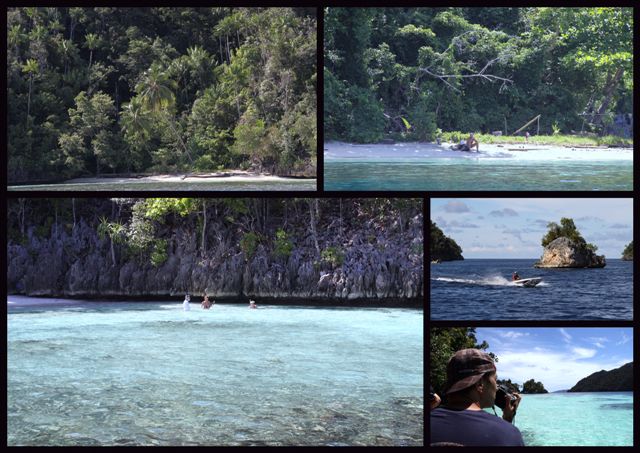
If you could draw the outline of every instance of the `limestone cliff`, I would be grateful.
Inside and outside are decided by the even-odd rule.
[[[588,392],[611,391],[633,391],[633,361],[619,368],[608,371],[602,370],[582,379],[568,391],[571,392]]]
[[[605,267],[606,261],[604,255],[598,256],[592,250],[573,241],[565,237],[559,237],[547,245],[540,260],[533,266],[540,268],[598,268]]]
[[[423,218],[418,209],[402,221],[390,216],[379,219],[355,219],[350,223],[340,223],[341,238],[336,237],[338,218],[322,218],[314,241],[302,222],[289,229],[294,246],[287,257],[278,256],[268,240],[258,244],[249,259],[239,247],[241,237],[236,225],[227,225],[224,220],[211,217],[207,223],[206,252],[200,251],[201,233],[195,220],[157,226],[159,237],[166,241],[166,259],[158,266],[118,245],[113,247],[108,237],[100,238],[90,217],[81,219],[69,228],[52,228],[46,237],[39,234],[37,224],[26,228],[25,235],[20,241],[8,241],[8,292],[33,296],[78,297],[180,297],[187,291],[197,295],[205,290],[215,298],[271,298],[280,300],[369,301],[392,301],[422,303],[423,291]],[[341,249],[341,260],[332,262],[321,258],[319,252],[333,246]]]

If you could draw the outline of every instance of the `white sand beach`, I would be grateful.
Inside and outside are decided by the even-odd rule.
[[[388,159],[411,160],[442,158],[451,159],[512,159],[522,161],[528,160],[543,161],[563,160],[590,161],[633,161],[633,148],[586,148],[528,144],[481,144],[479,152],[471,152],[455,151],[450,149],[451,143],[444,143],[440,145],[433,143],[421,143],[371,144],[353,144],[341,142],[325,142],[324,147],[324,159],[329,160],[335,160],[346,161],[352,159]]]
[[[280,181],[291,180],[288,178],[271,175],[257,174],[253,173],[236,171],[231,174],[217,173],[213,173],[193,175],[158,175],[135,178],[129,178],[125,177],[121,178],[98,178],[94,177],[82,178],[76,178],[71,180],[65,181],[65,183],[72,184],[80,183],[85,184],[98,184],[102,183],[109,184],[144,182],[170,182],[209,183],[213,180],[233,182],[243,182]]]

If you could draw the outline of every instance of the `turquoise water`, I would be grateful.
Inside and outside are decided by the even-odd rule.
[[[600,392],[598,393],[554,393],[535,395],[524,395],[517,412],[515,424],[521,432],[526,446],[633,446],[633,392]]]
[[[377,160],[373,161],[359,160],[326,160],[324,164],[324,189],[335,191],[361,190],[406,191],[490,190],[497,191],[509,190],[562,191],[586,190],[590,191],[613,190],[633,190],[633,164],[628,161],[575,161],[567,162],[515,161],[507,159],[454,159],[434,158],[415,160]]]
[[[215,180],[204,182],[167,182],[154,182],[144,181],[120,183],[109,182],[93,183],[69,183],[38,185],[8,186],[8,191],[30,191],[35,190],[58,191],[146,191],[172,190],[193,191],[252,191],[271,190],[276,191],[295,190],[308,191],[317,189],[316,179],[298,179],[271,181],[257,181],[253,182],[241,181],[230,181],[220,178]]]
[[[98,303],[51,307],[9,307],[8,322],[8,445],[423,445],[423,311],[407,309],[329,309],[274,306],[251,310],[244,306],[218,304],[207,312],[194,303],[190,312],[183,312],[180,303]]]

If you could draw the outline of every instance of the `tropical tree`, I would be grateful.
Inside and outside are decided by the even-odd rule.
[[[136,90],[142,100],[142,104],[152,112],[166,119],[172,131],[176,137],[183,151],[187,156],[191,164],[193,164],[193,160],[189,151],[175,125],[175,118],[172,111],[175,104],[175,96],[173,91],[176,87],[175,84],[167,75],[158,64],[153,64],[143,75],[142,80],[136,85]]]
[[[85,47],[87,47],[90,51],[90,55],[89,64],[88,68],[90,69],[92,64],[92,60],[93,50],[98,46],[99,42],[99,38],[96,34],[90,33],[85,36]]]
[[[34,59],[28,59],[24,65],[23,64],[22,72],[28,74],[29,80],[28,104],[27,113],[27,125],[30,113],[31,97],[34,77],[36,76],[39,71],[39,67],[38,62]]]

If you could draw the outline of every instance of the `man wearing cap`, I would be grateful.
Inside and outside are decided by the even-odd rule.
[[[512,402],[507,402],[503,414],[502,419],[483,410],[494,405],[497,387],[497,375],[494,361],[488,354],[476,349],[465,349],[455,353],[447,365],[446,404],[430,411],[431,437],[431,445],[498,446],[524,446],[522,435],[512,422],[521,399],[519,393],[512,394],[517,398]]]

